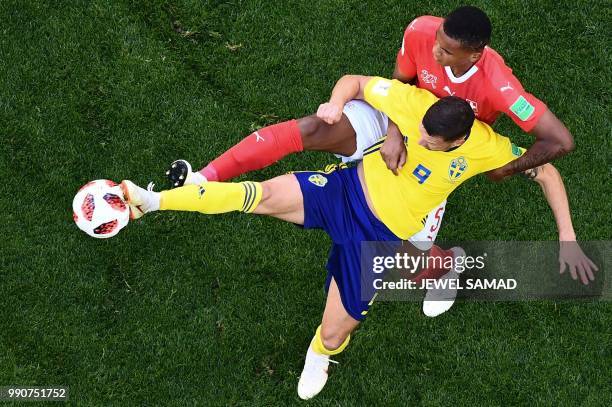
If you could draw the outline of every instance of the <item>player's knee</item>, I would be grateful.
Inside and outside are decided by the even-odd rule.
[[[338,349],[345,341],[348,336],[346,333],[342,332],[334,327],[322,326],[320,331],[321,339],[323,344],[326,349],[332,351]]]
[[[274,194],[274,187],[270,179],[269,181],[265,181],[261,183],[262,195],[260,200],[256,208],[255,213],[260,214],[264,214],[264,215],[272,213],[273,209],[272,206],[273,202],[272,202]]]
[[[318,146],[318,141],[322,140],[319,136],[320,131],[321,131],[325,124],[324,122],[315,115],[311,115],[302,118],[298,120],[298,124],[301,133],[302,143],[304,150],[316,150]]]

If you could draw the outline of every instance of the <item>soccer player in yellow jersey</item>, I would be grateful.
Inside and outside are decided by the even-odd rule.
[[[364,151],[363,167],[367,189],[377,215],[394,234],[405,240],[421,228],[421,220],[435,207],[445,200],[448,195],[465,180],[477,174],[497,168],[520,156],[524,150],[512,145],[509,139],[499,136],[485,123],[477,121],[467,129],[460,131],[465,133],[463,138],[455,139],[456,128],[463,122],[459,120],[444,120],[444,115],[451,111],[450,106],[466,106],[453,98],[446,98],[434,106],[438,98],[431,93],[410,85],[381,78],[373,78],[366,83],[366,79],[349,77],[340,81],[330,102],[320,107],[318,115],[328,122],[338,120],[341,113],[338,108],[349,95],[356,91],[357,83],[364,87],[361,97],[376,109],[384,112],[399,128],[405,139],[409,153],[405,168],[396,176],[388,170],[383,160],[376,154],[384,140],[380,141]],[[463,113],[470,118],[474,117],[467,110]]]
[[[451,96],[440,99],[427,91],[397,81],[363,76],[345,76],[336,84],[329,102],[320,105],[317,115],[329,124],[340,120],[344,105],[352,99],[362,99],[381,111],[397,124],[404,136],[408,151],[408,161],[396,177],[388,170],[380,154],[375,153],[381,143],[376,143],[365,151],[363,162],[352,168],[340,167],[326,171],[302,172],[280,176],[264,182],[210,182],[158,192],[142,189],[126,179],[121,185],[134,219],[154,210],[198,211],[207,215],[237,211],[271,216],[309,228],[323,229],[331,236],[332,244],[327,265],[327,300],[321,323],[310,344],[298,386],[298,395],[305,400],[321,392],[327,380],[329,357],[343,351],[348,344],[351,333],[366,316],[370,304],[362,298],[360,259],[361,241],[398,241],[407,239],[421,228],[420,220],[463,182],[475,175],[503,166],[521,155],[523,150],[515,146],[506,138],[496,133],[487,125],[474,119],[474,113],[467,101]]]

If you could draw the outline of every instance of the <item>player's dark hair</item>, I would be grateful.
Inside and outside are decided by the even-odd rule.
[[[475,115],[468,102],[461,98],[454,96],[448,96],[439,100],[430,107],[425,114],[422,122],[425,129],[430,136],[437,136],[441,137],[446,141],[454,141],[466,136],[471,128],[475,119]]]
[[[470,6],[464,6],[456,9],[449,14],[445,19],[443,25],[444,33],[450,37],[460,42],[463,47],[475,51],[479,51],[489,44],[492,30],[491,23],[487,15],[483,11],[476,7]]]

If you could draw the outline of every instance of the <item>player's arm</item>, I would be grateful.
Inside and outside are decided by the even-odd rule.
[[[560,266],[560,273],[564,272],[567,264],[573,279],[577,279],[579,273],[582,282],[586,284],[594,278],[593,273],[597,268],[585,254],[577,243],[571,220],[568,198],[560,175],[551,163],[526,171],[525,175],[539,183],[552,210],[559,230],[560,248],[559,258]],[[526,154],[524,149],[514,146],[507,138],[495,133],[490,147],[490,159],[483,165],[489,169],[502,167],[516,158]]]
[[[329,101],[320,105],[317,112],[317,116],[328,124],[332,124],[336,123],[341,119],[344,106],[348,101],[355,99],[364,100],[364,95],[365,87],[372,77],[368,76],[354,75],[345,75],[339,80],[334,87]]]
[[[395,123],[389,119],[386,138],[380,149],[380,153],[388,169],[392,171],[395,175],[399,175],[397,171],[402,169],[407,160],[407,149],[402,135],[399,129]]]
[[[317,112],[317,116],[328,124],[333,124],[340,120],[345,103],[353,99],[363,100],[376,109],[386,114],[390,120],[400,120],[408,118],[420,120],[429,106],[433,104],[437,99],[434,95],[425,90],[419,89],[411,85],[403,84],[396,80],[391,80],[380,77],[353,75],[345,75],[338,81],[333,89],[329,102],[321,104]]]
[[[380,153],[388,169],[397,175],[397,170],[401,170],[407,159],[407,149],[403,140],[403,136],[395,123],[389,120],[386,139],[380,149]],[[407,45],[407,34],[405,34],[401,49],[399,50],[393,74],[393,78],[405,83],[412,83],[416,76],[416,68],[408,54]]]
[[[542,189],[545,196],[554,215],[559,234],[559,241],[569,241],[576,240],[576,236],[574,231],[570,214],[569,204],[565,186],[558,170],[552,164],[548,163],[541,166],[528,170],[523,173],[525,177],[538,183]]]
[[[584,253],[576,241],[576,237],[572,223],[568,198],[561,175],[552,164],[548,163],[541,166],[528,170],[523,173],[526,177],[538,183],[542,189],[555,218],[559,235],[560,247],[559,259],[560,267],[560,273],[564,272],[567,266],[573,279],[576,280],[579,274],[582,283],[586,285],[590,281],[594,280],[594,271],[598,270],[596,266]]]
[[[573,138],[569,131],[557,117],[551,112],[548,109],[541,117],[531,133],[535,135],[536,139],[533,145],[528,149],[524,155],[502,167],[493,171],[490,175],[491,179],[499,180],[503,178],[547,163],[568,153],[574,149],[574,143]]]
[[[317,112],[317,116],[330,125],[339,121],[342,115],[343,108],[346,103],[353,99],[364,99],[375,108],[383,111],[388,107],[391,102],[387,100],[388,93],[392,92],[393,82],[386,79],[376,77],[353,75],[344,75],[336,84],[332,92],[329,102],[321,104]],[[404,146],[403,137],[394,122],[389,117],[389,126],[387,131],[387,135],[395,138],[385,149],[381,149],[381,153],[388,167],[397,175],[396,170],[402,168],[406,161],[407,157],[407,153]],[[366,100],[366,88],[372,80],[376,80],[370,90]],[[395,150],[389,154],[389,148]],[[399,84],[396,80],[395,87]],[[397,142],[402,146],[396,146]],[[395,153],[399,151],[399,155]]]
[[[568,153],[574,149],[574,141],[572,135],[562,122],[549,110],[545,104],[530,93],[526,92],[519,80],[515,77],[507,66],[499,64],[491,67],[489,77],[488,96],[495,108],[509,116],[522,130],[535,135],[535,142],[521,157],[494,171],[490,177],[496,180],[540,166]]]

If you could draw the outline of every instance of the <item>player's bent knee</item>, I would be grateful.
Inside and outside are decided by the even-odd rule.
[[[261,202],[265,202],[269,201],[272,196],[273,192],[273,188],[270,182],[266,181],[262,183],[262,197]]]
[[[294,223],[303,224],[303,217],[304,217],[302,192],[296,177],[292,174],[287,174],[261,183],[262,189],[262,197],[257,207],[255,208],[254,213],[262,215],[270,215]]]
[[[269,214],[273,209],[274,204],[275,186],[272,179],[261,183],[262,191],[262,196],[257,208],[256,212],[260,214]]]

